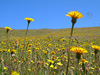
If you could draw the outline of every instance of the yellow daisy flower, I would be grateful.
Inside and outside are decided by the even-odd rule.
[[[9,27],[8,27],[3,28],[6,29],[7,34],[8,32],[9,31],[13,29]]]
[[[72,11],[67,14],[65,15],[71,17],[72,18],[79,19],[83,17],[84,15],[81,14],[83,13],[79,13],[78,11]]]
[[[76,54],[76,58],[79,60],[81,58],[81,54],[86,53],[87,53],[87,50],[84,49],[80,47],[73,47],[69,50],[75,52]],[[78,60],[78,62],[79,62],[79,61]]]
[[[10,30],[11,30],[13,29],[9,27],[5,27],[5,29],[9,31]]]
[[[25,20],[31,21],[35,21],[34,20],[33,18],[25,18]]]
[[[19,75],[19,73],[15,71],[13,71],[12,70],[11,75]]]
[[[83,53],[87,53],[87,50],[84,49],[80,47],[73,47],[69,50],[72,51],[76,53],[82,54]]]
[[[92,49],[93,48],[96,50],[100,50],[100,46],[94,45],[92,45]]]

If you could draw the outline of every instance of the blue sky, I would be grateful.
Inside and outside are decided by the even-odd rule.
[[[27,21],[23,19],[26,17],[32,18],[36,21],[30,23],[29,29],[41,29],[46,28],[53,29],[70,28],[71,28],[71,18],[65,15],[69,13],[67,12],[73,11],[77,11],[81,12],[84,16],[83,18],[77,20],[77,23],[75,24],[75,28],[86,27],[91,27],[100,26],[100,8],[99,10],[100,4],[100,0],[0,0],[0,27],[5,27],[7,26],[12,28],[13,29],[26,29],[27,27]]]

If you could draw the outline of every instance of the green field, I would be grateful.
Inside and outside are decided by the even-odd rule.
[[[13,29],[13,30],[8,32],[8,36],[6,33],[6,31],[4,28],[0,28],[0,75],[10,75],[12,71],[15,71],[17,73],[14,75],[66,75],[66,68],[68,60],[68,53],[67,53],[70,48],[69,47],[69,39],[71,31],[71,29],[70,28],[66,29],[46,29],[32,30],[28,30],[26,41],[24,41],[25,39],[25,34],[26,30],[17,30]],[[87,53],[82,54],[78,65],[77,64],[76,54],[73,52],[69,52],[71,53],[70,58],[70,62],[68,70],[68,75],[76,75],[76,72],[78,72],[78,74],[77,75],[85,75],[83,74],[92,75],[100,75],[100,63],[99,65],[100,59],[100,51],[98,51],[96,58],[95,56],[94,49],[90,46],[95,45],[100,46],[100,27],[91,27],[87,28],[74,28],[72,39],[71,41],[72,43],[70,47],[81,47],[87,50],[89,52]],[[83,63],[82,60],[82,59],[84,59],[87,61]]]

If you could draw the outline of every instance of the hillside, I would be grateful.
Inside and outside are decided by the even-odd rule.
[[[29,30],[28,31],[28,35],[26,36],[30,37],[33,36],[37,36],[50,35],[48,34],[52,35],[56,35],[59,34],[63,36],[61,37],[69,37],[70,35],[70,30],[72,29],[69,28],[67,29],[46,29],[32,30],[33,29]],[[87,28],[74,28],[73,36],[82,37],[86,36],[87,37],[100,37],[100,27],[91,27]],[[24,37],[25,36],[25,32],[27,31],[23,30],[11,30],[13,31],[9,31],[9,36],[12,37]],[[2,38],[6,36],[6,30],[4,28],[0,28],[0,38]]]

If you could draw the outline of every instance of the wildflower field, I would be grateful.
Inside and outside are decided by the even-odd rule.
[[[99,65],[100,59],[100,27],[81,28],[75,28],[71,27],[74,29],[48,29],[32,30],[28,30],[28,28],[27,26],[27,30],[16,30],[5,27],[6,28],[0,28],[0,75],[100,75],[100,63]],[[29,20],[27,17],[25,20],[28,20],[28,26],[29,26],[30,21],[34,21],[33,20]],[[71,16],[74,20],[77,19],[79,17]],[[72,21],[73,26],[75,22]],[[72,35],[71,33],[72,31]]]

